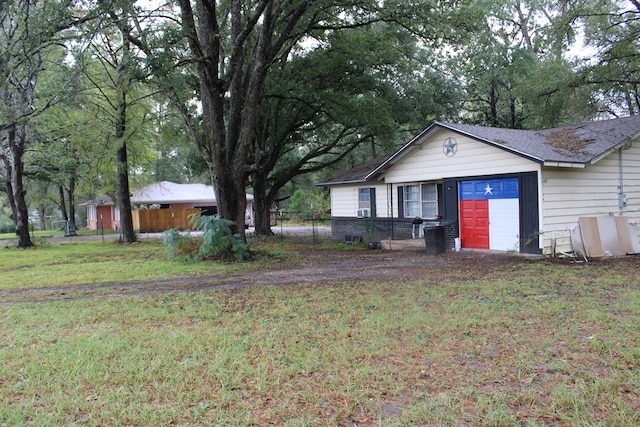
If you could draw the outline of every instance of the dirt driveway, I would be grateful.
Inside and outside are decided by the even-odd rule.
[[[22,302],[39,302],[80,299],[85,298],[114,298],[118,297],[167,293],[238,289],[249,286],[312,284],[370,281],[402,282],[418,278],[432,281],[444,278],[450,272],[455,272],[456,277],[464,277],[467,270],[471,279],[486,269],[487,273],[498,265],[527,262],[525,258],[509,254],[465,251],[440,254],[428,254],[424,251],[334,250],[314,250],[312,246],[304,246],[299,253],[302,261],[298,266],[279,266],[275,262],[271,266],[254,271],[221,275],[210,275],[151,281],[76,285],[46,288],[29,288],[0,290],[0,305]]]

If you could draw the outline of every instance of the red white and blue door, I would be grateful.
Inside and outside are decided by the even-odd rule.
[[[460,211],[460,229],[461,247],[466,248],[501,250],[514,250],[519,251],[519,237],[520,223],[518,178],[504,178],[500,179],[474,180],[460,182],[459,187]]]

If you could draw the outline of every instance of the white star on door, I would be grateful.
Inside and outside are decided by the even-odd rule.
[[[485,191],[485,195],[493,195],[492,192],[493,189],[492,188],[488,183],[487,185],[484,189]]]

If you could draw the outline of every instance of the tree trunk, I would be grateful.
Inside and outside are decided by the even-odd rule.
[[[3,162],[6,175],[5,186],[8,199],[10,207],[12,212],[10,217],[15,226],[15,219],[17,216],[15,201],[13,196],[12,173],[12,163],[10,159],[10,155],[0,149],[0,156]]]
[[[223,44],[215,1],[203,0],[196,2],[200,7],[197,21],[189,0],[179,0],[183,29],[188,39],[192,56],[199,59],[195,62],[200,82],[200,91],[204,137],[198,141],[199,147],[208,164],[218,204],[218,212],[221,217],[235,222],[235,230],[245,239],[244,221],[246,205],[246,188],[248,169],[248,155],[254,137],[257,113],[268,68],[279,48],[273,48],[271,42],[279,12],[284,14],[285,7],[274,10],[274,2],[268,0],[262,4],[264,11],[260,15],[260,25],[255,25],[257,21],[251,23],[254,27],[247,32],[247,23],[242,14],[246,12],[242,0],[229,1],[229,15],[223,20],[230,25],[230,40],[233,46],[228,50]],[[289,14],[291,29],[309,5],[304,1],[296,13]]]
[[[495,87],[492,84],[489,95],[490,113],[491,115],[490,120],[492,126],[497,127],[499,126],[499,121],[498,116],[497,105],[498,101]]]
[[[59,193],[59,198],[60,202],[59,205],[61,212],[62,218],[66,223],[69,219],[68,212],[66,208],[66,200],[65,196],[64,187],[60,184],[58,189]]]
[[[16,235],[18,239],[17,247],[24,248],[34,246],[29,233],[28,210],[26,200],[26,192],[23,181],[24,167],[23,158],[26,135],[26,129],[22,126],[12,126],[8,131],[8,145],[11,151],[9,160],[9,164],[10,198],[12,202],[13,217]]]
[[[254,173],[253,187],[254,193],[254,217],[255,235],[265,235],[263,236],[273,235],[273,231],[271,229],[270,213],[272,201],[268,196],[266,177],[256,177],[257,173]]]
[[[130,83],[129,69],[130,65],[130,43],[127,37],[129,33],[126,28],[121,30],[123,38],[123,52],[121,60],[116,71],[116,87],[115,136],[118,146],[116,155],[117,169],[117,199],[120,215],[120,231],[121,241],[127,243],[132,243],[136,241],[136,237],[134,232],[131,208],[130,193],[128,171],[128,157],[126,140],[127,104],[126,96],[128,87]]]
[[[39,204],[38,207],[38,214],[40,226],[41,231],[42,230],[46,230],[47,228],[45,212],[45,205],[43,204]]]
[[[67,193],[68,197],[69,205],[69,216],[67,224],[67,235],[77,235],[76,229],[77,230],[75,219],[75,187],[76,183],[75,181],[75,177],[71,177],[69,183],[69,188]]]
[[[238,189],[233,177],[223,175],[225,171],[229,171],[229,167],[217,167],[212,170],[212,178],[217,202],[218,214],[223,218],[233,221],[232,232],[240,234],[241,238],[245,239],[244,221],[246,206],[246,194],[243,189],[239,194]],[[221,163],[217,161],[214,163],[218,164]]]
[[[123,141],[121,146],[117,149],[117,200],[120,213],[120,233],[122,242],[131,243],[135,242],[136,238],[133,227],[133,222],[131,210],[130,191],[129,187],[128,168],[127,150],[126,143]]]

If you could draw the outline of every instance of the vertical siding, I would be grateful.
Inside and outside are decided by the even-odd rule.
[[[432,180],[440,180],[451,177],[492,175],[530,171],[536,171],[538,167],[537,163],[464,136],[449,131],[440,133],[424,144],[421,148],[414,151],[406,158],[391,168],[385,175],[385,181],[389,183],[420,182]],[[457,143],[457,152],[453,157],[447,157],[444,153],[442,143],[448,137],[454,138]]]
[[[618,194],[620,190],[620,166],[618,150],[595,164],[582,169],[542,168],[542,195],[543,213],[542,224],[544,252],[549,254],[554,244],[558,253],[573,251],[570,240],[570,231],[578,225],[578,217],[587,216],[626,216],[631,224],[640,221],[640,149],[637,143],[628,149],[622,150],[622,163],[624,190],[628,198],[628,204],[623,209],[619,207]]]

